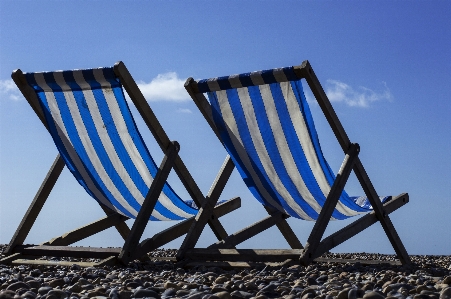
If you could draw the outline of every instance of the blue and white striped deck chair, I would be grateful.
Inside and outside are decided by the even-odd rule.
[[[116,225],[125,240],[124,247],[116,252],[120,260],[125,263],[188,232],[191,223],[198,212],[198,207],[204,202],[204,198],[178,155],[179,147],[178,142],[170,142],[123,63],[118,63],[113,67],[79,70],[33,73],[13,72],[13,78],[50,133],[60,154],[54,165],[56,178],[65,164],[89,195],[93,197],[107,212],[107,217],[100,222],[90,225],[89,232],[82,229],[48,242],[47,245],[67,245],[112,226]],[[124,95],[124,86],[166,155],[160,167],[155,163],[136,126]],[[186,220],[172,228],[156,238],[146,240],[142,244],[138,244],[149,219],[154,220]],[[173,166],[192,197],[191,204],[181,199],[166,182],[167,177]],[[225,230],[217,220],[210,223],[220,240],[226,236]],[[130,232],[124,221],[130,218],[136,219]],[[23,241],[21,237],[11,241],[10,249]],[[19,227],[17,234],[24,234],[24,229]]]
[[[292,233],[285,228],[281,230],[288,242],[298,255],[302,263],[306,264],[379,220],[401,261],[405,263],[409,263],[409,257],[387,214],[408,201],[408,194],[402,194],[394,199],[390,197],[379,198],[376,193],[358,157],[359,146],[350,142],[309,63],[305,61],[303,65],[195,81],[189,78],[185,87],[223,144],[247,186],[258,201],[264,205],[272,215],[291,217],[315,221],[315,225],[304,249]],[[305,78],[324,113],[345,154],[345,159],[336,177],[323,155],[308,104],[305,98],[301,79]],[[274,224],[269,216],[266,220],[251,226],[210,247],[211,248],[230,248]],[[341,220],[364,213],[366,215],[344,229],[321,241],[327,224],[331,220]],[[367,196],[351,197],[342,189],[353,169]],[[206,256],[207,251],[196,251]],[[218,251],[212,250],[211,255],[218,254]],[[284,261],[287,256],[276,257]],[[204,97],[205,92],[208,96],[209,102]],[[188,254],[195,254],[192,249]],[[292,257],[293,252],[287,254]]]

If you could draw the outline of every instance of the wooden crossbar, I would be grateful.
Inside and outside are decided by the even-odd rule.
[[[64,234],[38,246],[24,246],[23,244],[27,236],[65,165],[62,157],[58,155],[5,252],[6,256],[0,262],[5,263],[39,263],[44,264],[49,262],[44,260],[27,261],[26,258],[34,258],[38,256],[62,256],[104,258],[106,259],[94,265],[110,264],[119,260],[125,264],[187,233],[196,221],[195,217],[183,221],[141,242],[139,242],[171,169],[175,170],[182,183],[197,206],[204,208],[202,216],[210,226],[217,238],[221,240],[227,237],[227,233],[218,218],[229,212],[238,208],[241,204],[240,198],[236,198],[219,206],[215,205],[234,167],[233,163],[228,163],[227,169],[222,169],[218,175],[218,179],[206,198],[202,193],[178,154],[179,146],[177,142],[170,141],[161,125],[122,61],[114,65],[114,71],[165,155],[156,176],[151,185],[131,230],[125,222],[128,218],[105,206],[100,205],[106,214],[103,218]],[[125,241],[124,246],[118,249],[72,247],[67,246],[114,226]],[[47,130],[47,125],[35,91],[29,86],[25,77],[21,70],[15,70],[12,75],[14,81]],[[197,229],[195,234],[191,234],[187,239],[188,245],[196,242],[203,229]]]
[[[388,215],[391,211],[389,207],[398,207],[408,202],[408,194],[402,194],[393,201],[383,206],[358,156],[359,148],[358,144],[352,144],[311,66],[307,60],[300,65],[293,68],[297,78],[306,80],[336,137],[345,155],[344,167],[340,170],[307,242],[304,250],[298,251],[301,263],[308,264],[323,253],[351,237],[379,220],[398,257],[403,264],[412,263]],[[355,174],[373,208],[373,212],[364,216],[345,228],[321,241],[323,235],[339,197],[352,170]],[[229,248],[257,234],[272,225],[276,224],[292,248],[302,249],[302,245],[289,227],[285,220],[276,221],[280,215],[276,213],[232,235],[228,238],[211,246],[211,250],[219,250],[219,248]],[[185,88],[210,126],[220,141],[221,140],[219,132],[214,123],[211,107],[204,94],[200,92],[196,81],[189,77],[185,83]],[[192,254],[196,254],[194,250],[189,250],[187,254],[190,258]]]

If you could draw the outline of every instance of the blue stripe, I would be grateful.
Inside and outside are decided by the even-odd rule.
[[[278,176],[295,201],[310,218],[317,219],[318,215],[304,199],[297,189],[295,184],[288,175],[279,152],[268,120],[259,88],[251,85],[250,73],[240,75],[240,80],[243,86],[249,86],[248,90],[255,112],[259,128],[274,167]],[[252,140],[240,101],[236,89],[228,89],[226,93],[246,152],[250,158],[253,167],[265,188],[274,200],[284,207],[287,213],[295,217],[300,218],[277,192],[264,170]],[[306,185],[320,206],[324,205],[326,199],[318,184],[308,163],[291,121],[288,117],[279,117],[286,139],[297,168]],[[214,121],[219,130],[220,136],[246,184],[255,197],[263,204],[270,205],[264,199],[238,155],[231,141],[234,137],[228,135],[221,113],[216,93],[212,91],[208,94],[212,107]],[[300,80],[296,80],[291,84],[305,121],[320,164],[331,187],[336,178],[323,155],[321,149],[311,113],[302,90],[302,84]],[[270,86],[274,99],[277,111],[279,116],[290,115],[280,88],[280,84],[276,83]],[[367,212],[367,208],[356,205],[353,199],[343,192],[340,199],[343,204],[358,212]],[[262,71],[262,77],[265,82],[276,81],[272,73]],[[282,70],[288,79],[292,79],[295,75],[292,68],[286,68]],[[335,219],[349,218],[335,209],[332,215]]]
[[[96,173],[92,171],[93,167],[84,151],[80,152],[83,147],[79,138],[71,117],[64,95],[61,91],[61,87],[56,84],[52,73],[45,73],[44,78],[48,86],[51,87],[62,117],[66,130],[71,137],[71,141],[88,174],[98,190],[117,208],[123,213],[129,217],[133,217],[130,213],[119,204],[105,186]],[[69,156],[61,139],[58,133],[49,108],[47,100],[43,91],[39,95],[40,99],[47,117],[46,116],[47,123],[51,129],[50,130],[56,145],[60,152],[64,152],[67,158]],[[86,183],[71,159],[66,159],[66,163],[73,174],[84,188],[88,191],[89,189]],[[93,192],[89,192],[99,203],[101,202],[98,198],[94,196]]]
[[[145,144],[141,135],[137,128],[136,124],[124,96],[122,88],[116,77],[112,68],[104,69],[104,77],[111,85],[123,118],[126,124],[128,132],[134,142],[137,149],[152,176],[155,177],[158,171],[158,167],[150,154],[149,150]],[[181,210],[195,216],[198,210],[194,209],[183,201],[166,182],[163,187],[163,193]],[[128,165],[127,170],[144,197],[148,194],[149,189],[137,171],[130,159],[123,165]],[[174,220],[184,219],[169,210],[158,201],[154,209],[165,217]],[[124,150],[124,154],[118,156],[130,158],[119,138],[117,145],[115,143],[115,148],[120,146]],[[110,127],[118,134],[115,126],[114,125]],[[109,113],[109,110],[105,110]]]
[[[208,96],[212,106],[212,110],[213,118],[217,127],[223,143],[230,156],[242,178],[244,182],[248,187],[250,191],[259,202],[267,206],[271,206],[264,198],[260,193],[253,179],[248,170],[245,166],[232,142],[233,136],[229,136],[219,105],[216,93],[214,92],[209,92]],[[251,166],[255,171],[260,180],[264,183],[266,179],[258,170],[258,169],[251,159]],[[271,197],[275,199],[276,195],[273,193],[271,188],[266,188]],[[228,94],[229,98],[233,95]],[[236,94],[236,90],[229,90],[235,92]]]
[[[307,102],[305,96],[303,92],[301,79],[297,81],[292,81],[291,84],[295,95],[301,108],[301,111],[304,117],[304,119],[307,125],[311,140],[316,152],[318,159],[326,177],[331,187],[335,180],[335,175],[331,169],[324,156],[321,149],[318,136],[315,127],[312,115]],[[344,189],[340,198],[340,200],[343,204],[352,209],[358,212],[367,212],[368,210],[361,207],[356,204],[347,194]],[[337,219],[343,219],[338,216],[340,215],[332,214],[338,217]]]
[[[110,161],[102,144],[80,87],[74,79],[72,71],[66,71],[62,73],[67,85],[71,88],[83,121],[96,152],[103,166],[118,190],[133,208],[140,210],[140,204],[135,200]],[[127,171],[141,193],[145,197],[149,189],[144,182],[128,154],[118,134],[99,82],[95,80],[92,70],[81,71],[86,82],[90,85],[107,131],[118,155]],[[119,204],[101,181],[84,149],[72,119],[60,86],[54,80],[53,73],[43,73],[46,83],[53,89],[67,131],[80,158],[96,187],[111,203],[127,216],[134,217]],[[110,83],[132,139],[136,142],[137,147],[151,174],[155,176],[158,168],[149,153],[144,143],[126,103],[120,83],[116,77],[112,68],[102,68],[105,79]],[[75,166],[57,133],[43,90],[37,84],[32,74],[26,74],[26,78],[33,78],[28,82],[36,91],[41,101],[45,115],[56,144],[71,172],[90,195],[100,202],[89,188],[79,172],[75,168]],[[198,212],[178,197],[169,185],[165,184],[163,190],[174,205],[188,214],[194,215]],[[168,219],[178,220],[185,219],[170,211],[158,201],[154,209]],[[158,220],[152,216],[150,220]]]
[[[285,210],[290,214],[297,215],[292,210],[286,203],[276,189],[270,180],[261,163],[258,157],[257,149],[255,147],[246,122],[244,112],[242,107],[240,101],[238,94],[236,90],[227,90],[227,95],[231,108],[233,114],[235,118],[244,148],[249,157],[252,162],[253,167],[261,182],[266,191],[267,191],[275,202],[284,207]],[[255,187],[261,198],[263,198],[262,191]],[[244,164],[242,167],[244,168]]]
[[[87,70],[82,72],[85,79],[92,88],[96,98],[96,102],[100,103],[99,108],[103,119],[106,124],[112,124],[107,128],[110,128],[109,135],[115,149],[124,166],[143,197],[145,198],[149,190],[130,158],[119,136],[113,121],[102,90],[100,84],[95,80],[92,70]],[[113,77],[108,80],[112,87],[129,133],[152,176],[155,177],[158,169],[140,135],[126,102],[119,82]],[[110,175],[114,174],[113,181],[123,196],[131,206],[139,211],[140,205],[129,191],[114,168],[111,171],[107,170]],[[197,211],[193,209],[186,204],[177,196],[166,182],[163,191],[174,204],[186,212],[195,215]],[[158,201],[154,209],[167,218],[179,221],[180,217],[167,209]],[[102,163],[106,163],[109,167],[113,167],[109,159],[107,160],[106,151]],[[110,74],[105,74],[106,79]],[[95,127],[94,129],[89,132],[95,132]],[[102,146],[101,151],[104,150]]]
[[[271,90],[278,113],[280,122],[282,126],[287,143],[295,162],[297,168],[310,192],[320,206],[324,205],[326,198],[321,190],[308,162],[303,149],[297,136],[296,131],[290,118],[288,109],[281,90],[280,84],[271,84]],[[347,217],[335,209],[332,215],[335,219],[343,219]],[[300,105],[303,114],[311,117],[310,111],[305,111],[305,105]],[[310,126],[314,124],[307,124],[307,128],[309,132],[313,130],[316,133],[315,127]],[[303,201],[297,201],[300,206],[305,210],[304,207],[307,203]],[[309,214],[312,218],[317,219],[318,215],[317,212],[315,216]],[[302,92],[302,88],[296,92]],[[330,168],[325,169],[330,171]]]
[[[295,184],[289,176],[287,172],[276,143],[268,118],[260,91],[258,86],[248,87],[249,93],[254,109],[258,124],[259,129],[265,144],[265,148],[268,153],[274,168],[280,180],[290,195],[308,216],[314,219],[318,218],[318,214],[307,204],[298,191]],[[280,194],[278,200],[287,212],[292,216],[300,218],[299,216],[287,203]],[[263,167],[256,152],[252,154],[253,159],[258,160],[261,171],[263,171]],[[270,178],[266,177],[269,183]],[[241,126],[245,126],[244,122]],[[273,185],[272,188],[276,188]]]
[[[76,102],[79,111],[90,140],[98,158],[109,177],[119,192],[129,205],[137,211],[140,211],[140,205],[130,192],[118,173],[108,155],[100,138],[99,133],[96,128],[89,108],[83,93],[73,77],[73,72],[65,72],[64,77],[66,84],[70,86]],[[106,111],[108,108],[101,88],[99,84],[92,80],[85,80],[92,87],[92,91],[96,102],[99,107],[99,111],[104,123],[107,124],[105,117]],[[111,140],[115,149],[120,141],[119,136],[111,136]],[[75,147],[78,153],[82,152],[87,155],[85,159],[89,159],[89,158],[84,148],[80,142],[81,147]],[[83,71],[83,76],[87,76],[85,78],[93,77],[91,69],[88,71]],[[91,173],[96,171],[93,165],[90,169]],[[71,134],[69,138],[75,138],[79,137]],[[71,115],[67,115],[68,120]]]
[[[54,122],[49,109],[47,99],[43,90],[36,82],[33,74],[25,74],[26,78],[29,85],[35,90],[39,100],[39,102],[51,134],[54,138],[55,143],[60,154],[69,170],[80,184],[86,191],[86,192],[100,203],[88,187],[85,182],[80,173],[76,169],[72,160],[68,152],[59,136]],[[106,198],[107,196],[103,192],[100,187],[92,177],[90,176],[96,187],[104,196]]]
[[[133,217],[114,197],[102,181],[100,175],[96,171],[84,147],[77,130],[65,98],[63,93],[54,92],[54,94],[66,129],[70,139],[78,155],[85,165],[85,168],[98,184],[103,193],[107,195],[106,198],[117,208],[126,215]],[[74,96],[83,119],[89,133],[90,127],[94,125],[90,123],[86,124],[87,120],[86,116],[83,116],[83,109],[87,109],[86,101],[81,91],[75,91]],[[96,146],[96,142],[91,133],[90,137],[95,147]],[[109,172],[108,167],[105,171]],[[86,108],[82,108],[84,104]],[[102,158],[100,154],[98,158]],[[71,85],[67,82],[68,85]]]

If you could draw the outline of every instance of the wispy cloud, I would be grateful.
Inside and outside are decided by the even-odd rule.
[[[326,85],[325,91],[330,101],[335,102],[342,102],[349,106],[356,107],[369,107],[373,103],[377,101],[386,100],[390,101],[394,98],[390,91],[385,82],[383,82],[384,90],[380,92],[376,92],[368,88],[361,86],[356,89],[343,82],[336,80],[327,80]]]
[[[0,100],[7,99],[16,101],[22,98],[22,96],[19,90],[12,79],[7,79],[9,80],[0,80]]]
[[[176,72],[170,72],[169,73],[159,74],[158,76],[147,83],[143,81],[136,82],[138,85],[145,98],[149,101],[170,101],[177,102],[188,101],[190,98],[184,87],[185,80],[179,78]]]
[[[192,112],[190,109],[186,108],[178,108],[176,112],[178,113],[191,114]]]

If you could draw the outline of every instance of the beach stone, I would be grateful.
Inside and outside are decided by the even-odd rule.
[[[89,291],[89,290],[93,290],[95,287],[94,285],[90,284],[84,284],[86,285],[81,285],[82,290]]]
[[[372,292],[365,293],[365,295],[361,298],[366,299],[383,299],[386,297],[384,296],[379,293],[375,291],[370,291]]]
[[[49,282],[49,286],[51,286],[53,288],[60,287],[64,286],[65,282],[64,283],[64,279],[55,279]]]
[[[17,291],[19,289],[23,288],[29,290],[27,289],[31,289],[30,288],[29,284],[20,281],[10,284],[6,289],[6,290]]]
[[[68,287],[67,290],[71,292],[78,293],[82,291],[83,289],[80,284],[76,283],[73,285]]]
[[[70,270],[77,271],[81,270],[81,266],[76,264],[73,264],[70,268]]]
[[[255,299],[268,299],[268,297],[264,295],[259,295],[255,297],[253,298]]]
[[[253,294],[243,291],[240,291],[236,290],[238,291],[234,291],[231,293],[229,294],[231,295],[233,299],[238,299],[243,298],[247,299],[248,298],[253,297]]]
[[[177,292],[177,290],[173,288],[168,288],[161,294],[161,298],[168,298],[175,297],[175,296]]]
[[[28,280],[26,283],[31,287],[29,288],[34,288],[38,289],[41,285],[41,283],[40,282],[33,279],[34,280]]]
[[[245,281],[244,286],[249,290],[258,290],[258,286],[257,285],[255,282],[255,280],[251,280],[246,282]]]
[[[68,295],[66,292],[65,292],[61,290],[55,289],[48,291],[46,298],[48,298],[50,296],[54,296],[54,297],[59,299],[63,299],[69,296]]]
[[[51,286],[42,286],[44,287],[40,287],[38,290],[38,294],[41,295],[45,295],[54,288],[50,287]]]
[[[232,297],[230,293],[226,291],[221,291],[223,292],[218,292],[214,294],[216,296],[221,299],[232,299]]]
[[[311,295],[313,299],[316,295],[316,291],[314,289],[310,288],[308,288],[304,289],[301,293],[301,297],[305,296],[307,294],[311,294]]]
[[[87,294],[88,298],[99,297],[99,296],[101,297],[105,297],[106,295],[106,290],[103,288],[97,288],[93,290],[88,292]]]
[[[338,296],[337,294],[337,299],[348,299],[348,295],[350,288],[344,288],[343,290],[339,291]],[[372,297],[371,299],[373,299]]]
[[[316,298],[314,297],[316,296],[311,293],[307,293],[303,295],[302,294],[301,299],[309,299]]]
[[[29,275],[33,277],[38,277],[42,274],[41,270],[36,268],[37,269],[34,269],[30,270]]]
[[[211,290],[211,293],[215,294],[215,293],[227,291],[227,289],[222,285],[214,285]]]
[[[224,276],[220,276],[213,282],[216,284],[223,284],[228,281],[229,281],[229,278],[228,278]]]
[[[164,288],[167,289],[178,289],[179,287],[177,283],[169,281],[167,281],[166,283],[165,281]]]
[[[353,288],[354,289],[350,289],[348,293],[348,299],[352,299],[363,298],[365,291],[361,289],[357,289]]]
[[[15,295],[15,292],[11,290],[5,290],[0,292],[0,299],[13,299]]]
[[[185,299],[201,299],[205,294],[201,292],[194,292],[196,293],[192,293]]]
[[[108,295],[108,297],[112,298],[113,299],[119,299],[119,293],[117,288],[112,288],[114,289],[111,289]]]
[[[218,299],[220,298],[213,294],[207,294],[203,296],[202,299]]]
[[[133,293],[131,291],[125,290],[121,290],[120,292],[119,290],[118,296],[119,294],[119,299],[128,299],[132,297]]]
[[[137,282],[132,281],[132,282],[127,283],[126,286],[128,289],[133,290],[134,290],[139,287],[143,285]]]
[[[33,299],[37,297],[37,294],[31,291],[27,291],[24,293],[19,297],[29,299]]]
[[[136,298],[152,297],[153,298],[160,299],[160,297],[158,293],[152,290],[146,289],[138,289],[133,293],[133,297]]]
[[[312,277],[308,277],[306,281],[307,285],[311,286],[314,285],[318,285],[318,283],[316,279]]]
[[[451,299],[451,287],[450,287],[443,289],[440,293],[440,297],[438,298],[443,299]]]

